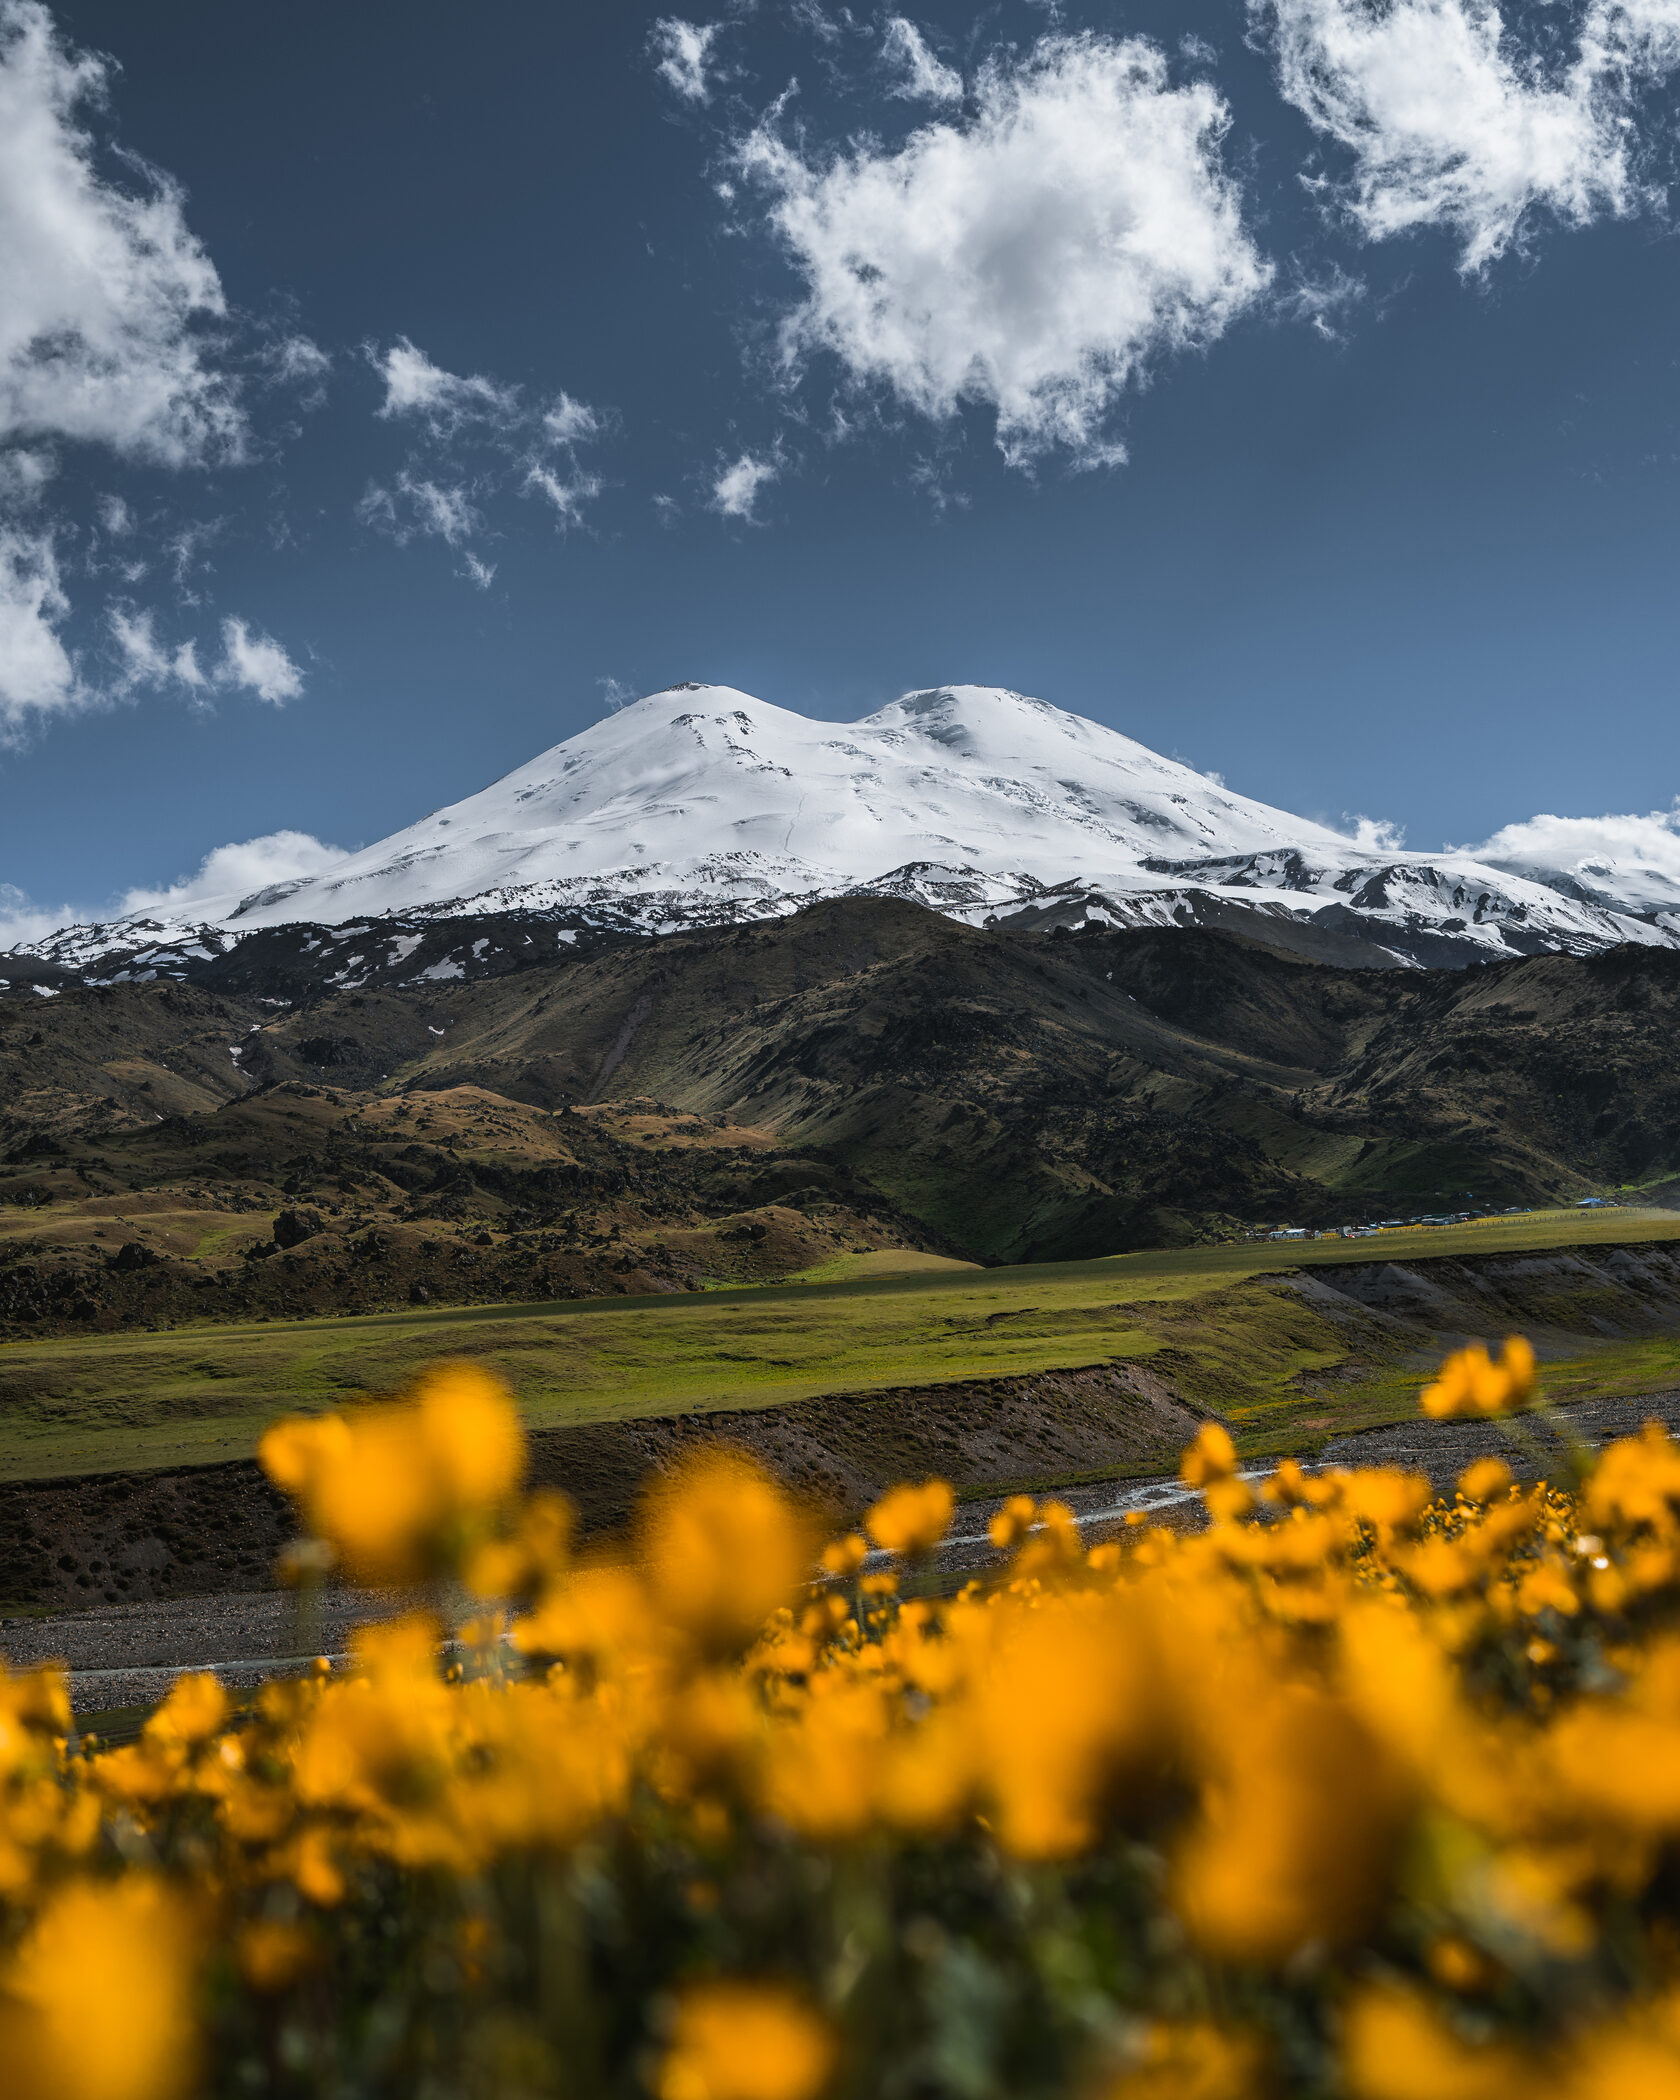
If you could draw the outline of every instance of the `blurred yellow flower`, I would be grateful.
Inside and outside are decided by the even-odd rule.
[[[657,2073],[657,2100],[814,2100],[829,2078],[837,2054],[829,2026],[795,1994],[770,1984],[722,1982],[692,1987],[679,2001],[671,2042]]]
[[[776,1608],[789,1602],[811,1575],[817,1548],[813,1524],[776,1482],[747,1455],[720,1447],[679,1468],[644,1504],[638,1527],[639,1548],[653,1600],[668,1622],[706,1647],[719,1650],[746,1648]]]
[[[1532,1397],[1538,1371],[1532,1346],[1523,1336],[1508,1336],[1497,1361],[1492,1360],[1483,1345],[1474,1345],[1449,1357],[1434,1380],[1421,1395],[1423,1413],[1438,1418],[1469,1415],[1494,1415],[1522,1407]]]
[[[1372,1987],[1361,1991],[1348,2006],[1343,2019],[1342,2065],[1347,2088],[1356,2100],[1514,2100],[1546,2090],[1525,2052],[1497,2043],[1473,2043],[1456,2034],[1420,1997],[1402,1990]]]
[[[458,1567],[485,1540],[510,1503],[525,1465],[524,1435],[511,1397],[495,1378],[470,1364],[442,1364],[424,1375],[408,1400],[366,1408],[352,1417],[290,1418],[266,1432],[257,1453],[270,1478],[297,1501],[312,1532],[335,1547],[353,1577],[372,1584],[406,1584]]]
[[[1259,2100],[1272,2086],[1264,2041],[1251,2031],[1221,2026],[1207,2021],[1152,2022],[1135,2053],[1135,2062],[1109,2089],[1108,2100]]]
[[[948,1483],[931,1479],[916,1487],[906,1485],[891,1490],[866,1513],[865,1527],[879,1548],[911,1558],[921,1557],[932,1551],[950,1528],[956,1500]]]
[[[0,2061],[5,2067],[7,2092],[21,2100],[173,2100],[191,2090],[199,2055],[195,2010],[199,1937],[190,1903],[151,1876],[136,1872],[113,1884],[77,1882],[51,1896],[4,1972],[4,1998],[0,2002]]]
[[[1472,1463],[1459,1476],[1458,1485],[1468,1499],[1477,1502],[1488,1502],[1508,1491],[1512,1483],[1512,1475],[1509,1466],[1499,1458],[1485,1457]]]
[[[1233,1475],[1237,1468],[1237,1454],[1229,1432],[1219,1422],[1205,1422],[1195,1440],[1184,1452],[1180,1467],[1181,1478],[1191,1487],[1202,1488],[1213,1482]]]

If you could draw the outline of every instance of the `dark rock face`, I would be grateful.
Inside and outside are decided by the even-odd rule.
[[[153,1249],[139,1242],[130,1241],[124,1243],[109,1259],[110,1268],[119,1273],[127,1274],[157,1265],[161,1258]]]
[[[299,1246],[319,1234],[323,1228],[323,1221],[316,1212],[288,1209],[282,1211],[275,1217],[272,1228],[272,1237],[275,1244],[282,1249],[289,1249]]]

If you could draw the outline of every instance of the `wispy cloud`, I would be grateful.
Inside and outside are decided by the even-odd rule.
[[[454,548],[463,545],[481,528],[483,522],[467,486],[430,479],[404,468],[397,473],[390,485],[371,485],[357,504],[358,513],[364,523],[383,529],[401,546],[418,537],[438,537]]]
[[[486,506],[511,492],[544,498],[562,531],[578,526],[605,486],[602,477],[580,465],[579,451],[604,437],[610,419],[600,410],[563,390],[549,399],[481,374],[462,376],[442,368],[405,336],[368,356],[386,389],[377,413],[382,420],[411,423],[421,431],[421,444],[391,477],[371,483],[356,507],[362,522],[405,545],[416,539],[438,539],[458,550],[479,542],[457,573],[482,590],[495,573],[481,546],[490,529]]]
[[[108,623],[122,663],[117,689],[127,693],[143,686],[157,691],[176,686],[198,695],[208,687],[209,679],[199,664],[196,643],[190,638],[170,648],[157,639],[155,613],[149,609],[132,610],[117,605],[108,609]]]
[[[0,525],[0,735],[15,735],[27,717],[69,712],[86,703],[87,693],[58,631],[69,610],[51,534]]]
[[[384,420],[413,417],[422,421],[436,434],[450,433],[470,417],[501,424],[519,417],[518,390],[480,375],[461,376],[439,366],[406,337],[399,337],[383,350],[370,345],[366,354],[384,384],[386,393],[377,413]]]
[[[781,463],[778,457],[745,452],[721,467],[712,481],[710,506],[725,518],[750,523],[758,522],[756,508],[759,493],[779,476]]]
[[[71,647],[68,579],[117,573],[131,589],[154,567],[129,502],[112,492],[93,500],[91,529],[73,560],[76,531],[53,496],[61,453],[92,445],[129,462],[181,471],[234,465],[257,456],[240,371],[273,384],[318,386],[326,354],[296,330],[280,338],[230,314],[214,263],[188,225],[182,187],[91,128],[107,101],[114,70],[105,59],[70,47],[39,0],[0,0],[0,734],[16,739],[28,726],[150,689],[202,690],[211,682],[190,639],[168,649],[157,639],[156,614],[123,600],[104,608],[103,626],[118,665],[114,682],[101,682]],[[302,689],[299,675],[280,644],[233,621],[224,623],[223,665],[213,677],[278,701]],[[205,518],[153,531],[184,603],[198,599],[188,582],[222,521]]]
[[[552,505],[563,530],[581,523],[587,506],[600,496],[603,484],[599,476],[575,471],[562,475],[550,466],[539,461],[529,464],[524,485],[527,492],[539,494]]]
[[[961,74],[937,58],[919,28],[905,17],[890,17],[886,25],[882,43],[882,60],[894,80],[889,92],[904,99],[926,101],[938,104],[960,102],[964,92]]]
[[[711,100],[708,74],[713,48],[722,25],[716,22],[703,25],[674,17],[657,20],[650,35],[649,46],[658,76],[683,100],[702,105]]]

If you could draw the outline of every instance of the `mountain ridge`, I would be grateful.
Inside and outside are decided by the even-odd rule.
[[[204,898],[182,910],[59,929],[14,958],[113,982],[216,957],[253,933],[303,924],[365,932],[385,970],[422,946],[424,928],[440,920],[518,914],[550,923],[558,938],[659,933],[784,916],[827,897],[893,896],[974,925],[1243,926],[1291,945],[1310,932],[1324,961],[1450,965],[1540,952],[1595,953],[1617,945],[1680,946],[1680,895],[1644,870],[1498,867],[1467,852],[1407,853],[1380,836],[1354,838],[1254,800],[1113,730],[1009,689],[951,685],[910,692],[856,723],[819,722],[726,687],[686,684],[649,695],[560,743],[480,790],[314,873],[242,895]],[[461,956],[431,955],[413,974],[465,969]]]

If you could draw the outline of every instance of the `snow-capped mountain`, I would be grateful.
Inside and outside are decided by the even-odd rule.
[[[786,913],[819,898],[855,894],[899,895],[973,922],[1253,923],[1254,914],[1343,949],[1345,959],[1447,962],[1550,950],[1589,952],[1625,941],[1680,946],[1680,901],[1641,882],[1634,893],[1528,868],[1498,868],[1464,853],[1419,854],[1354,839],[1252,800],[1109,729],[1013,691],[964,685],[910,693],[855,724],[819,722],[724,687],[688,685],[657,692],[578,733],[485,789],[307,877],[245,895],[201,900],[188,915],[67,928],[34,947],[44,960],[131,976],[167,966],[169,952],[214,955],[255,928],[358,921],[359,947],[419,940],[394,924],[503,912],[540,913],[571,925],[652,933]]]

